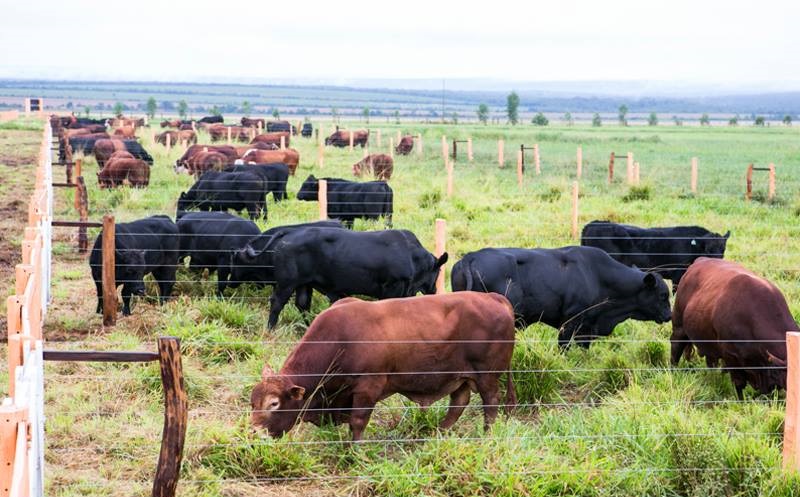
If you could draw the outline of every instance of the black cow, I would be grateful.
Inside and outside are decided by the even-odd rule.
[[[413,233],[403,230],[394,230],[363,232],[326,228],[308,228],[285,234],[273,244],[273,263],[275,275],[275,288],[270,300],[269,328],[274,327],[281,311],[292,294],[298,289],[313,288],[325,294],[331,302],[352,295],[362,295],[382,299],[413,296],[420,292],[427,294],[435,294],[435,282],[441,267],[448,259],[446,252],[438,259],[424,248]],[[298,307],[305,312],[310,305],[310,297],[307,302],[298,303]]]
[[[292,132],[294,127],[287,121],[267,121],[266,126],[266,132]]]
[[[152,166],[154,162],[153,158],[143,147],[137,140],[133,139],[125,139],[127,140],[122,140],[124,144],[126,150],[134,156],[134,158],[140,159],[144,161],[149,165]]]
[[[97,140],[110,138],[107,134],[103,134],[100,136],[94,136],[88,137],[80,135],[68,138],[67,140],[59,140],[59,161],[63,162],[66,161],[66,143],[68,142],[74,154],[81,153],[87,156],[94,153],[94,145]]]
[[[342,229],[342,224],[338,221],[319,221],[308,223],[273,227],[253,238],[240,250],[236,251],[231,258],[230,281],[227,287],[236,288],[242,283],[251,283],[261,287],[275,285],[274,262],[273,254],[275,243],[288,233],[312,227],[337,228]],[[298,303],[298,308],[303,308],[306,302],[310,303],[312,288],[298,289],[296,298]]]
[[[133,295],[145,295],[145,288],[142,278],[147,274],[152,274],[158,284],[159,292],[159,300],[162,304],[171,294],[175,281],[179,248],[178,229],[169,217],[160,215],[146,218],[127,223],[116,223],[115,228],[115,276],[116,286],[122,285],[123,315],[130,315],[130,302]],[[98,236],[91,252],[89,261],[98,299],[97,312],[101,314],[103,306],[102,267],[102,232]]]
[[[605,251],[616,260],[626,265],[659,272],[663,278],[671,280],[675,290],[689,266],[699,257],[723,258],[730,230],[723,236],[698,226],[684,226],[657,228],[646,228],[595,220],[584,226],[581,238],[581,245],[599,248]]]
[[[238,165],[227,168],[225,171],[230,172],[252,172],[260,176],[266,183],[268,193],[271,192],[275,201],[278,202],[289,197],[286,188],[290,172],[288,166],[282,163],[275,164],[260,164]]]
[[[266,182],[257,174],[253,172],[228,172],[206,171],[195,183],[188,192],[181,193],[177,205],[177,212],[176,217],[182,217],[182,211],[193,209],[204,211],[224,211],[232,209],[238,212],[246,208],[251,219],[255,219],[260,216],[267,218],[267,208],[265,198],[267,191]]]
[[[190,258],[189,266],[191,270],[201,271],[205,269],[209,269],[209,274],[217,272],[218,277],[217,294],[222,295],[228,283],[232,254],[246,245],[250,239],[260,235],[261,231],[254,222],[225,212],[190,212],[181,216],[176,222],[180,235],[179,254],[178,259],[181,264],[186,257]]]
[[[211,116],[206,116],[198,120],[197,122],[202,123],[210,123],[208,124],[217,123],[224,123],[224,119],[223,116],[219,115],[215,115]]]
[[[671,317],[668,287],[660,275],[628,267],[616,261],[603,251],[592,247],[571,246],[553,249],[488,248],[466,254],[453,268],[451,282],[453,291],[469,290],[501,293],[509,299],[520,322],[524,325],[540,322],[559,329],[559,345],[566,348],[572,340],[586,348],[597,337],[610,335],[617,324],[628,319],[651,320],[661,323],[669,321]]]
[[[346,227],[352,228],[355,218],[372,219],[385,218],[387,226],[391,228],[393,208],[393,192],[391,188],[385,181],[355,182],[337,178],[321,178],[327,181],[327,201],[329,217],[342,220]],[[319,181],[314,175],[310,175],[303,183],[297,195],[297,200],[318,201]]]
[[[313,132],[313,127],[311,123],[304,123],[301,130],[301,136],[306,137],[311,137]]]

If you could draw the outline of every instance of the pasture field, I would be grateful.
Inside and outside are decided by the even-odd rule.
[[[51,348],[77,349],[152,350],[159,334],[181,337],[191,412],[179,496],[361,495],[426,496],[575,496],[799,496],[800,478],[780,471],[784,394],[761,396],[749,387],[740,403],[727,375],[696,359],[672,369],[669,364],[669,324],[627,321],[586,350],[575,348],[561,354],[556,346],[556,330],[540,324],[518,331],[513,366],[520,407],[483,433],[481,409],[469,409],[450,432],[434,428],[445,412],[445,400],[424,411],[397,396],[380,403],[360,445],[350,446],[348,427],[301,425],[281,440],[264,439],[249,428],[249,395],[265,361],[277,370],[307,325],[290,302],[273,333],[266,330],[269,291],[242,287],[221,300],[214,298],[214,282],[180,268],[173,300],[161,308],[155,301],[137,300],[131,317],[120,317],[116,328],[102,329],[86,256],[75,252],[74,231],[60,228],[54,243],[54,298],[45,332]],[[413,230],[428,249],[433,250],[434,219],[447,219],[449,268],[465,253],[488,246],[553,247],[570,245],[570,199],[577,145],[582,145],[584,161],[580,203],[580,225],[598,218],[644,226],[698,224],[717,232],[731,231],[726,255],[772,280],[784,292],[796,319],[800,318],[800,130],[793,128],[636,128],[448,126],[379,123],[384,152],[396,130],[423,135],[425,156],[396,157],[391,185],[395,192],[394,227]],[[160,436],[163,412],[158,367],[153,365],[48,363],[46,369],[47,493],[56,496],[149,495]],[[93,221],[110,211],[121,221],[175,212],[176,198],[194,182],[171,167],[182,151],[149,144],[148,130],[141,140],[155,158],[149,189],[98,190],[93,158],[83,162]],[[317,219],[317,203],[296,201],[294,195],[307,174],[347,178],[363,151],[326,148],[324,169],[318,169],[316,140],[291,137],[301,156],[300,168],[289,183],[290,200],[277,205],[270,200],[268,220],[259,222],[263,228]],[[440,137],[474,139],[475,161],[468,163],[464,143],[455,166],[454,196],[446,198]],[[745,170],[748,163],[777,164],[777,200],[766,202],[766,173],[756,174],[754,201],[743,200]],[[615,184],[606,184],[609,153],[630,151],[641,166],[641,188],[624,185],[625,161],[618,158]],[[528,167],[522,188],[517,185],[515,163],[518,144],[540,144],[542,175]],[[55,207],[58,219],[76,219],[70,191],[58,190]],[[699,195],[689,192],[690,158],[699,157]],[[497,138],[505,138],[506,168],[497,168]],[[380,223],[356,221],[356,230],[381,229]],[[327,301],[315,294],[313,314],[327,308]],[[0,169],[3,184],[17,169]],[[19,139],[0,126],[0,138]],[[3,236],[22,237],[21,230]]]

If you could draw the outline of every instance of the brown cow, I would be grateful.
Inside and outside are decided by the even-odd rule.
[[[114,153],[120,151],[125,151],[127,150],[123,141],[119,139],[102,139],[96,141],[94,147],[94,153],[98,166],[102,169]]]
[[[243,146],[238,146],[234,147],[237,153],[239,158],[249,151],[254,149],[265,150],[279,150],[279,147],[273,144],[269,144],[261,142],[256,142]]]
[[[705,357],[708,367],[716,367],[721,360],[724,368],[728,368],[739,399],[743,399],[743,390],[748,383],[763,394],[786,386],[786,356],[785,333],[789,331],[800,331],[780,290],[767,280],[732,262],[720,259],[701,257],[689,266],[678,287],[672,316],[671,359],[673,364],[677,364],[682,354],[690,355],[692,344],[696,347],[700,355]]]
[[[284,143],[285,147],[290,147],[290,133],[286,132],[274,132],[272,133],[263,133],[258,135],[250,142],[251,144],[258,143],[262,143],[279,146],[281,141],[281,137],[284,137]]]
[[[353,135],[353,142],[354,146],[359,145],[363,148],[368,144],[369,132],[365,130],[347,131],[349,130],[338,130],[325,139],[325,145],[332,145],[336,147],[345,147],[349,146],[351,132]]]
[[[197,144],[197,137],[196,132],[190,129],[191,130],[166,131],[156,135],[156,142],[166,146],[167,140],[167,136],[169,136],[171,147],[182,143],[191,144]]]
[[[175,169],[176,172],[189,169],[190,167],[189,163],[193,158],[196,155],[202,152],[217,152],[224,155],[229,165],[234,163],[240,156],[236,149],[234,147],[227,145],[204,145],[196,144],[190,146],[179,159],[176,160]]]
[[[294,175],[299,163],[299,153],[294,149],[287,149],[283,150],[271,150],[251,149],[241,156],[241,160],[245,163],[268,164],[282,163],[286,164],[289,169],[291,175]]]
[[[113,136],[121,138],[125,138],[134,139],[136,138],[135,129],[134,127],[124,126],[126,127],[121,127],[114,130]]]
[[[510,367],[515,337],[513,309],[505,297],[495,293],[459,292],[448,294],[392,299],[370,302],[347,298],[339,301],[318,316],[289,356],[278,374],[265,365],[260,383],[255,386],[251,395],[251,422],[255,427],[266,429],[271,436],[281,436],[295,425],[302,410],[302,420],[318,424],[327,417],[338,423],[349,423],[353,440],[359,441],[377,402],[398,393],[425,407],[449,394],[450,406],[441,426],[444,430],[453,425],[469,403],[471,391],[477,391],[481,396],[484,414],[484,426],[487,430],[496,417],[500,400],[499,378],[507,371],[506,411],[516,403]]]
[[[214,151],[202,151],[195,154],[185,161],[181,167],[176,168],[176,172],[186,172],[193,175],[199,175],[209,170],[215,170],[220,171],[233,164],[229,157],[220,152]]]
[[[97,172],[98,182],[100,188],[112,188],[122,185],[126,178],[132,187],[141,188],[149,185],[150,167],[141,159],[119,158],[117,159],[109,160],[101,170]]]
[[[266,130],[266,123],[265,119],[261,118],[255,118],[241,117],[241,125],[244,127],[258,127],[260,123],[261,130]]]
[[[359,177],[363,175],[374,175],[379,180],[389,180],[393,172],[393,158],[385,154],[370,154],[352,166],[354,176]]]
[[[119,150],[114,152],[110,155],[106,161],[106,163],[115,159],[124,159],[122,158],[130,159],[134,159],[135,157],[131,153],[126,150]]]
[[[402,137],[400,141],[395,148],[395,152],[399,155],[406,155],[410,154],[413,149],[414,143],[414,139],[412,135],[407,135]]]
[[[249,142],[251,134],[250,128],[247,128],[239,126],[231,126],[218,125],[207,128],[212,142],[227,140],[228,133],[228,129],[230,129],[231,139],[242,142]]]

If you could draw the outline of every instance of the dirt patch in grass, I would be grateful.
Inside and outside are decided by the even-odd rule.
[[[40,131],[2,130],[0,135],[0,234],[0,280],[3,284],[4,296],[13,293],[15,265],[21,263],[20,243],[24,235],[24,226],[27,219],[27,203],[33,188],[35,176],[33,172],[36,166],[36,154],[39,144]],[[5,339],[7,331],[6,309],[6,298],[0,304],[0,338]]]

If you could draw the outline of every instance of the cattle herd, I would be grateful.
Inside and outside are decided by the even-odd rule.
[[[314,289],[329,299],[331,307],[317,316],[277,374],[266,365],[251,394],[252,424],[278,436],[302,420],[318,423],[324,418],[349,424],[354,441],[360,439],[375,404],[396,392],[425,407],[449,394],[451,403],[441,426],[449,427],[460,417],[473,391],[480,394],[487,427],[502,404],[511,409],[516,401],[510,370],[515,330],[539,321],[556,329],[559,347],[588,346],[597,338],[609,336],[618,324],[629,319],[672,324],[671,359],[673,364],[697,351],[712,368],[722,363],[729,372],[740,399],[747,384],[763,394],[786,386],[785,332],[799,329],[781,292],[770,282],[735,263],[723,259],[730,233],[718,234],[697,226],[645,228],[594,220],[583,228],[580,245],[557,248],[481,248],[466,254],[452,266],[450,294],[436,295],[436,280],[449,255],[433,256],[411,231],[392,229],[361,232],[352,230],[354,219],[381,219],[391,228],[394,192],[388,183],[393,171],[393,157],[375,153],[353,165],[354,176],[374,175],[376,181],[357,182],[327,177],[329,221],[273,227],[262,233],[253,220],[267,217],[268,193],[276,203],[288,198],[286,183],[299,164],[299,154],[289,147],[290,136],[299,131],[288,123],[246,118],[233,128],[212,116],[196,122],[178,121],[160,124],[180,128],[169,139],[191,143],[174,168],[197,176],[194,185],[177,199],[176,219],[160,215],[116,225],[116,284],[122,287],[123,314],[131,314],[131,297],[145,294],[144,276],[150,274],[156,280],[161,303],[171,297],[177,268],[188,260],[189,270],[217,273],[217,296],[243,284],[270,288],[268,328],[274,328],[285,305],[293,296],[298,310],[308,313]],[[100,168],[98,179],[100,187],[147,186],[153,159],[132,136],[107,135],[104,122],[72,118],[55,118],[60,153],[94,153]],[[205,127],[212,138],[232,133],[236,140],[254,127],[267,132],[248,138],[246,146],[196,144],[196,128]],[[331,146],[367,145],[369,132],[338,130],[324,140]],[[101,233],[92,250],[89,262],[97,289],[98,313],[102,308]],[[317,201],[320,181],[311,174],[301,185],[297,200]],[[407,155],[413,146],[413,138],[403,136],[395,152]],[[118,127],[135,129],[142,123],[119,118]],[[500,377],[507,376],[505,403],[500,402]],[[310,138],[312,128],[307,122],[300,134]],[[227,211],[247,211],[249,221]],[[670,280],[675,297],[671,307],[670,288],[664,280]]]

